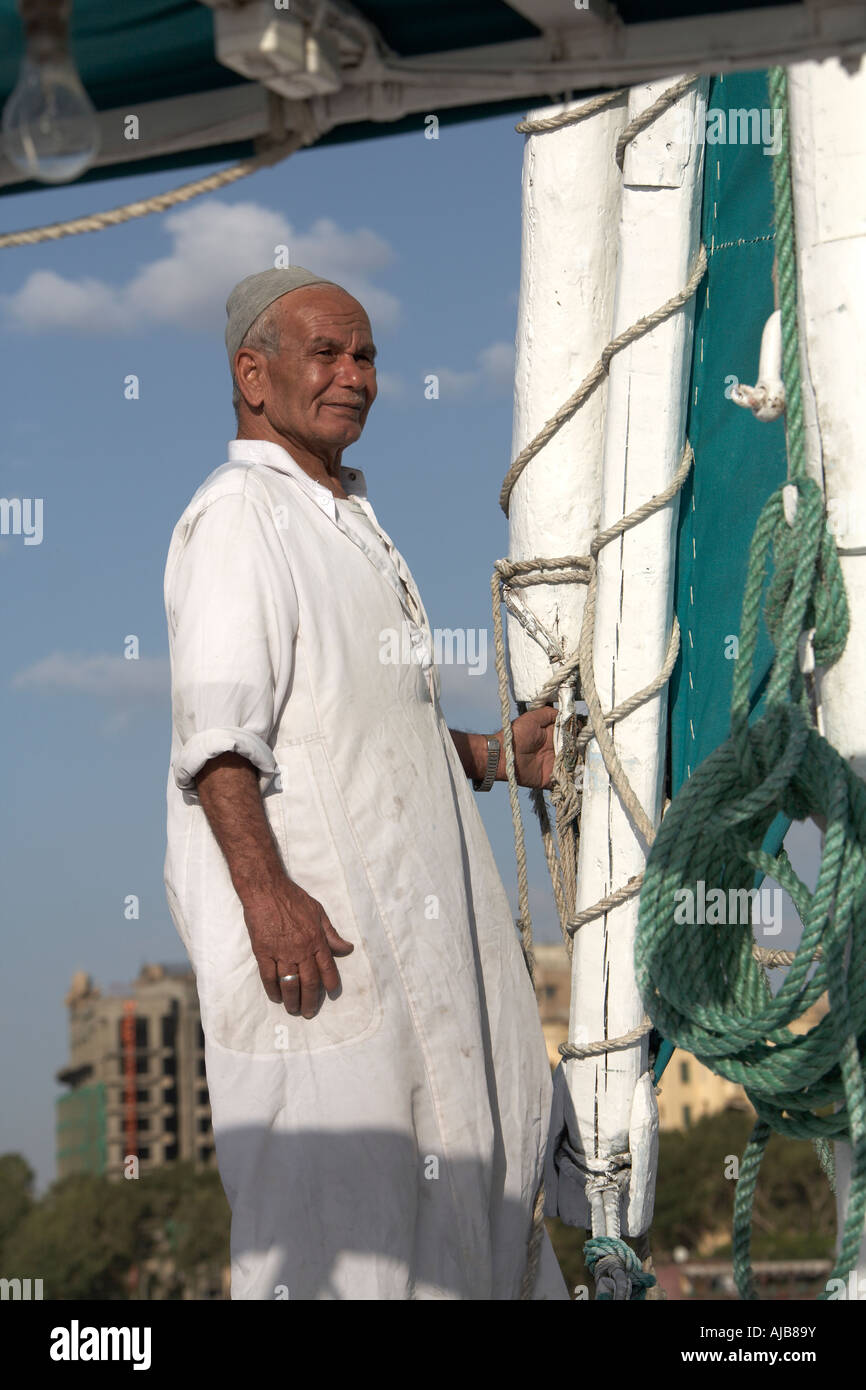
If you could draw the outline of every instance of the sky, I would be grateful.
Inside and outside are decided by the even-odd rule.
[[[511,116],[441,128],[438,141],[417,132],[307,151],[204,199],[109,230],[0,253],[0,331],[4,368],[0,497],[41,500],[41,536],[0,535],[3,761],[0,849],[6,954],[0,997],[0,1039],[5,1059],[0,1094],[0,1151],[21,1151],[35,1168],[40,1189],[53,1179],[55,1074],[68,1055],[65,995],[74,971],[85,969],[105,992],[134,978],[143,962],[185,959],[163,895],[165,788],[170,742],[169,676],[162,582],[171,529],[201,480],[222,463],[235,429],[223,335],[226,294],[241,277],[274,264],[274,247],[288,245],[291,259],[343,284],[365,303],[379,351],[379,393],[361,439],[343,458],[364,470],[372,506],[414,571],[432,627],[487,630],[487,671],[442,665],[443,705],[451,726],[489,733],[500,727],[490,612],[490,571],[509,544],[497,494],[511,458],[513,352],[520,264],[520,188],[523,141]],[[38,225],[140,199],[211,171],[210,167],[4,197],[0,202],[3,229]],[[534,924],[540,941],[560,940],[535,819],[523,791]],[[508,893],[516,912],[513,840],[506,787],[499,783],[478,801]],[[129,894],[140,900],[139,918],[129,921],[123,910]],[[439,376],[439,399],[425,395],[425,377]]]

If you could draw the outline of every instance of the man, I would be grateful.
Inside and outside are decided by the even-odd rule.
[[[467,777],[484,787],[505,774],[501,741],[448,730],[442,713],[429,623],[411,573],[372,512],[361,471],[341,465],[343,450],[359,438],[376,393],[375,348],[364,308],[342,288],[298,267],[248,276],[228,297],[226,338],[239,423],[228,460],[201,485],[174,530],[164,583],[172,665],[173,737],[169,778],[166,884],[171,911],[197,974],[218,1165],[232,1211],[233,1299],[515,1299],[520,1290],[546,1141],[551,1082],[536,1005],[506,897]],[[513,722],[518,776],[526,786],[550,783],[554,711],[528,712]],[[546,1235],[533,1297],[568,1297]],[[412,660],[388,660],[384,634],[406,631]]]

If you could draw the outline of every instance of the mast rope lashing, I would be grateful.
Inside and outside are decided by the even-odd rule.
[[[834,1268],[819,1298],[828,1299],[831,1279],[846,1280],[857,1261],[866,1213],[866,1083],[863,1062],[866,1045],[866,785],[813,725],[812,685],[801,665],[802,633],[813,633],[814,660],[826,668],[839,659],[848,637],[849,613],[839,558],[827,521],[822,489],[807,475],[798,341],[795,236],[791,183],[786,70],[777,67],[770,72],[770,100],[781,115],[781,136],[774,166],[777,258],[782,325],[789,482],[772,494],[759,516],[751,544],[742,609],[740,655],[734,671],[730,735],[693,773],[674,799],[650,853],[641,894],[635,960],[641,996],[659,1031],[717,1073],[742,1085],[758,1116],[740,1166],[734,1206],[733,1261],[737,1288],[744,1299],[756,1298],[751,1260],[751,1226],[757,1179],[771,1133],[814,1140],[829,1178],[829,1139],[847,1141],[852,1151],[851,1183]],[[700,881],[730,894],[750,891],[757,871],[774,879],[792,897],[804,929],[782,988],[773,996],[763,965],[788,964],[779,952],[755,958],[752,921],[695,927],[675,919],[676,894]],[[800,882],[783,847],[774,857],[761,849],[768,828],[779,811],[793,821],[822,816],[827,826],[815,892]],[[750,723],[750,693],[765,586],[764,615],[775,650],[762,716]],[[830,1010],[808,1033],[794,1033],[789,1027],[826,993]],[[766,575],[771,553],[774,568],[768,586]]]
[[[501,710],[506,773],[514,834],[518,887],[518,927],[529,976],[536,985],[524,831],[515,769],[502,606],[508,592],[534,584],[586,583],[588,587],[578,651],[560,663],[527,707],[539,707],[558,697],[561,712],[579,678],[588,709],[588,725],[579,730],[573,715],[557,721],[561,737],[551,780],[551,799],[555,809],[556,843],[542,789],[532,789],[529,796],[540,826],[543,846],[565,944],[571,959],[573,933],[582,922],[603,914],[640,891],[641,876],[577,914],[577,848],[581,793],[576,777],[588,739],[596,738],[606,768],[622,804],[649,845],[656,831],[621,766],[609,728],[652,698],[666,686],[679,654],[680,630],[674,614],[665,661],[654,680],[612,710],[603,712],[593,672],[593,645],[598,554],[602,548],[670,503],[681,489],[693,463],[692,449],[686,440],[679,467],[667,488],[592,538],[589,555],[497,561],[491,579],[495,659]],[[707,270],[707,251],[701,243],[684,286],[667,301],[611,339],[584,380],[512,462],[500,490],[500,505],[507,515],[513,489],[526,467],[608,376],[612,357],[669,319],[692,299]],[[624,127],[614,155],[622,172],[627,145],[684,94],[699,78],[693,73],[671,85],[660,97]],[[526,135],[556,130],[584,119],[627,95],[627,88],[594,97],[568,113],[519,123],[515,129]],[[520,1299],[531,1298],[543,1232],[544,1196],[542,1184],[535,1204]],[[632,1045],[651,1030],[648,1016],[630,1034],[586,1044],[568,1043],[578,1055],[599,1055]],[[514,604],[509,610],[551,659],[551,642],[534,615]],[[617,1247],[623,1268],[631,1272],[633,1252],[622,1240]],[[647,1285],[632,1282],[632,1296],[643,1297],[656,1278],[646,1272]]]
[[[615,162],[622,173],[626,149],[633,139],[680,99],[698,79],[699,74],[688,74],[668,88],[651,104],[635,116],[623,129],[617,141],[615,152]],[[629,87],[612,90],[590,99],[573,109],[550,116],[522,121],[515,125],[515,131],[524,134],[535,134],[558,130],[585,120],[608,106],[628,97]]]
[[[661,670],[649,684],[611,711],[602,710],[593,671],[592,651],[594,638],[597,583],[597,558],[600,550],[668,504],[681,488],[692,466],[694,455],[687,441],[678,469],[668,487],[592,538],[590,553],[549,560],[496,561],[491,581],[495,661],[499,686],[505,758],[514,825],[518,881],[519,913],[518,924],[527,950],[525,923],[531,933],[525,844],[517,790],[511,729],[501,590],[505,583],[547,583],[551,569],[561,578],[567,571],[572,581],[589,585],[577,652],[544,685],[528,706],[540,708],[578,675],[589,712],[589,725],[575,736],[574,753],[585,746],[591,736],[596,738],[607,770],[624,806],[649,845],[656,833],[649,816],[640,803],[619,760],[608,726],[632,713],[661,690],[668,682],[679,652],[679,626],[674,616],[666,657]],[[551,796],[561,795],[570,817],[574,807],[573,795],[565,790],[574,786],[573,770],[564,767],[568,746],[564,743],[555,760]],[[612,895],[585,911],[596,917],[640,890],[634,879],[614,902]],[[575,912],[573,894],[571,915],[560,922],[570,955],[574,927],[591,918]],[[560,845],[567,824],[558,822],[557,828]]]
[[[555,435],[562,426],[570,420],[608,375],[611,359],[632,343],[645,335],[664,322],[693,297],[706,271],[707,259],[705,247],[701,243],[694,265],[684,286],[656,310],[638,320],[610,341],[603,350],[598,361],[569,398],[544,425],[513,461],[502,484],[500,495],[500,505],[507,516],[513,488],[527,465]]]
[[[609,1038],[594,1043],[580,1044],[568,1042],[559,1045],[559,1053],[565,1060],[581,1060],[594,1056],[601,1056],[611,1052],[629,1047],[651,1031],[653,1026],[652,1020],[645,1014],[641,1023],[627,1033],[617,1038]]]
[[[569,569],[573,582],[587,583],[588,590],[578,648],[528,705],[538,708],[579,675],[589,712],[589,724],[575,735],[571,749],[574,761],[567,767],[569,744],[565,739],[555,759],[552,781],[552,799],[559,799],[567,814],[557,818],[557,838],[561,849],[575,810],[574,772],[577,754],[592,737],[596,738],[607,770],[625,809],[650,845],[656,832],[648,815],[640,803],[619,760],[608,727],[643,705],[667,684],[679,652],[679,626],[674,616],[665,662],[656,677],[641,690],[609,712],[602,709],[594,676],[592,657],[596,611],[597,557],[601,549],[667,505],[681,488],[693,464],[693,451],[687,441],[678,469],[667,488],[594,537],[588,555],[547,560],[497,561],[491,579],[495,658],[503,723],[506,769],[513,816],[518,879],[519,925],[526,955],[531,956],[531,919],[529,909],[525,842],[515,774],[500,589],[508,582],[545,582],[552,566],[560,575]],[[640,875],[583,911],[576,912],[576,884],[571,884],[570,906],[560,923],[570,957],[573,933],[577,927],[628,900],[640,890]]]

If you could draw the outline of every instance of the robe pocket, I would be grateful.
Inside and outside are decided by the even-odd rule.
[[[210,1039],[222,1048],[249,1055],[272,1056],[282,1053],[315,1053],[363,1040],[380,1027],[384,1011],[361,923],[375,907],[324,748],[318,738],[274,749],[280,772],[272,791],[263,798],[266,812],[289,876],[320,903],[337,933],[355,946],[351,955],[335,957],[343,989],[337,998],[326,996],[318,1014],[312,1020],[288,1014],[282,1004],[272,1004],[265,994],[239,903],[236,926],[220,933],[218,941],[209,943],[202,1003]]]

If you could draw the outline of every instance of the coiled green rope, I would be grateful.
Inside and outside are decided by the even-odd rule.
[[[784,487],[772,495],[760,514],[750,552],[732,697],[730,737],[694,773],[670,805],[650,854],[641,895],[635,958],[636,974],[645,1006],[659,1032],[719,1074],[743,1085],[758,1116],[740,1167],[734,1210],[734,1274],[742,1298],[756,1298],[750,1258],[752,1208],[760,1165],[771,1131],[820,1143],[843,1138],[852,1145],[852,1180],[833,1278],[846,1279],[857,1260],[866,1212],[866,1086],[862,1064],[866,1046],[866,786],[812,725],[810,701],[797,656],[801,633],[813,630],[814,659],[825,668],[839,659],[850,627],[846,596],[834,542],[828,532],[821,489],[806,474],[797,326],[795,256],[787,112],[787,73],[775,68],[770,75],[771,103],[782,115],[782,137],[774,165],[777,258],[782,321],[790,486],[797,499],[792,521],[786,519]],[[764,969],[754,960],[751,912],[742,910],[757,873],[770,875],[791,895],[804,926],[800,945],[781,990],[773,997]],[[797,878],[783,848],[775,857],[759,848],[779,811],[796,821],[818,813],[826,819],[824,850],[814,894]],[[750,690],[767,566],[772,552],[773,569],[763,608],[776,652],[762,716],[750,724]],[[702,882],[738,909],[711,926],[677,922],[678,895]],[[830,1011],[808,1034],[794,1034],[787,1027],[828,991]]]

